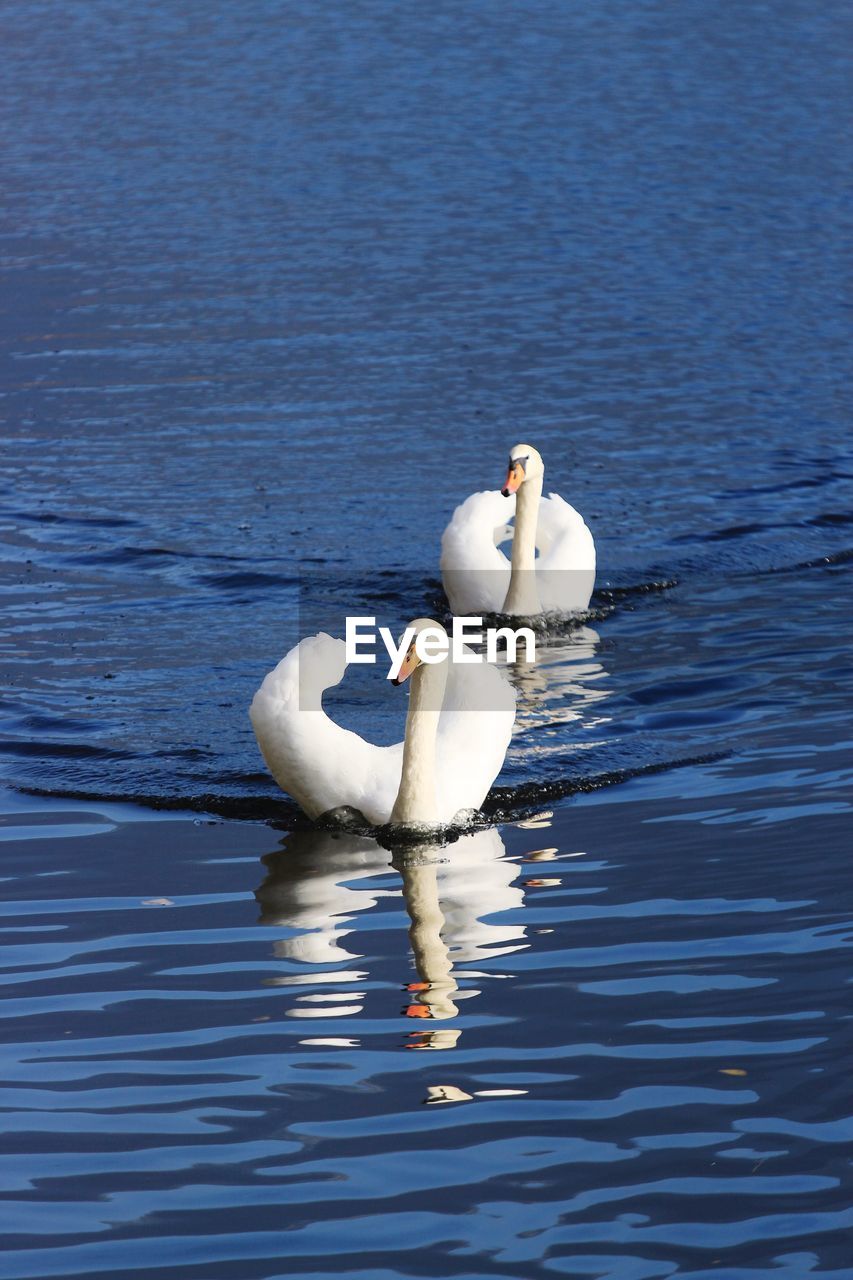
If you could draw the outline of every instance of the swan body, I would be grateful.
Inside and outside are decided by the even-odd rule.
[[[273,777],[312,820],[340,808],[354,809],[371,824],[448,826],[460,812],[479,808],[503,763],[515,718],[515,692],[496,668],[486,663],[420,663],[414,655],[414,639],[401,669],[402,680],[410,673],[412,681],[404,742],[381,747],[336,724],[322,708],[322,693],[341,682],[347,665],[344,641],[322,633],[302,640],[263,680],[251,704],[250,717],[260,748]],[[438,625],[422,618],[411,625],[417,631]]]
[[[593,536],[579,512],[555,492],[542,497],[544,465],[534,447],[520,443],[511,451],[509,471],[503,490],[474,493],[457,508],[442,537],[441,564],[443,584],[454,615],[510,614],[526,616],[552,612],[569,613],[587,609],[595,580],[596,557]],[[500,548],[508,533],[507,520],[515,516],[511,560]]]

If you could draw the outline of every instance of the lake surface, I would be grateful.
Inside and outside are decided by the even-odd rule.
[[[115,1275],[241,1280],[282,1276],[724,1278],[852,1277],[849,1063],[853,889],[850,876],[852,460],[845,249],[850,242],[849,7],[839,3],[564,5],[239,4],[8,2],[0,17],[5,173],[0,200],[0,408],[3,442],[0,476],[0,838],[4,925],[0,1278]],[[315,617],[368,611],[388,626],[441,610],[439,536],[459,500],[502,481],[508,447],[526,438],[544,454],[547,484],[583,511],[599,547],[599,585],[588,617],[545,639],[536,669],[520,673],[517,733],[487,810],[495,825],[415,856],[362,837],[307,831],[263,769],[245,710],[261,678]],[[378,741],[400,738],[406,698],[366,667],[326,700],[338,718]]]

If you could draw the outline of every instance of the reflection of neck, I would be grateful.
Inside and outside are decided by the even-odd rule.
[[[517,493],[514,534],[512,548],[510,585],[501,611],[508,614],[531,615],[541,612],[536,583],[535,552],[539,505],[543,484],[543,475],[524,480]]]
[[[435,863],[402,868],[404,898],[411,921],[409,935],[414,955],[416,969],[421,982],[429,985],[420,998],[434,1019],[454,1018],[458,1011],[451,999],[452,993],[458,989],[452,975],[452,964],[447,947],[440,936],[445,920],[439,904]]]
[[[404,744],[401,781],[390,819],[393,824],[438,823],[435,772],[436,735],[447,676],[447,660],[438,663],[419,665],[412,674]]]

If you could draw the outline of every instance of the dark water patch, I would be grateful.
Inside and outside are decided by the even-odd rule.
[[[180,560],[190,557],[179,551],[161,547],[145,547],[125,545],[102,550],[78,553],[73,556],[73,563],[83,565],[122,566],[140,562],[144,564],[156,564],[163,561]]]
[[[823,513],[810,519],[808,523],[816,527],[830,527],[845,526],[853,523],[853,513],[849,512],[830,512]]]
[[[741,701],[736,708],[729,707],[717,709],[706,708],[691,711],[677,710],[645,712],[635,717],[633,722],[616,722],[613,727],[616,732],[661,731],[713,729],[715,727],[731,726],[744,719],[751,719],[754,712],[759,711],[764,704],[757,702],[747,702]]]
[[[749,549],[730,554],[728,539],[721,539],[724,550],[720,555],[700,552],[695,556],[677,559],[677,563],[682,582],[709,584],[713,580],[755,579],[764,576],[805,571],[822,566],[846,563],[851,553],[850,548],[839,548],[811,557],[797,558],[797,552],[806,553],[811,539],[799,537],[810,522],[802,521],[794,528],[788,528],[788,536],[770,543],[760,541],[743,545]],[[685,541],[707,542],[706,538],[696,539],[690,537]]]
[[[800,489],[808,489],[821,488],[837,480],[851,480],[850,474],[839,471],[829,471],[822,474],[804,476],[794,480],[777,484],[748,486],[740,488],[731,488],[714,495],[721,500],[743,498],[753,498],[765,495],[776,495]]]
[[[106,722],[93,718],[89,719],[75,718],[69,715],[60,715],[50,714],[42,711],[29,714],[18,721],[10,720],[8,724],[18,730],[40,735],[59,733],[69,737],[78,734],[101,733],[110,726]],[[5,707],[0,703],[0,710],[12,710],[17,704],[10,702]]]
[[[140,793],[130,796],[125,792],[100,794],[85,791],[28,787],[21,789],[24,794],[56,802],[67,801],[98,804],[125,804],[132,803],[156,812],[185,812],[206,814],[233,820],[257,821],[287,828],[301,828],[310,824],[297,805],[286,796],[253,795],[231,796],[212,793],[162,796],[164,795]]]
[[[119,528],[130,527],[138,523],[136,519],[113,516],[81,516],[64,514],[52,511],[9,509],[0,512],[4,516],[16,521],[49,525],[56,524],[87,528]]]
[[[740,691],[750,687],[751,683],[746,677],[733,675],[711,678],[698,678],[666,681],[660,685],[634,690],[631,695],[632,700],[641,704],[655,704],[660,702],[707,695],[712,696]]]
[[[625,783],[632,779],[676,769],[711,763],[725,758],[725,751],[689,759],[665,761],[584,777],[565,778],[542,784],[535,783],[525,784],[514,788],[496,787],[491,790],[483,806],[484,815],[494,822],[510,822],[519,820],[537,812],[544,806],[577,794],[584,794]]]
[[[790,525],[785,522],[771,522],[742,524],[695,535],[684,535],[676,541],[683,543],[698,542],[702,543],[720,541],[769,532],[775,529],[793,529],[797,527],[828,528],[844,527],[853,522],[853,515],[846,512],[838,513],[822,513]]]
[[[283,587],[293,588],[299,586],[299,578],[292,575],[285,575],[247,571],[213,575],[202,575],[200,580],[204,585],[212,586],[225,591],[242,590],[257,588],[261,589]]]
[[[69,758],[75,760],[84,760],[88,759],[124,761],[130,758],[128,753],[79,741],[69,742],[61,742],[42,740],[36,742],[9,739],[0,741],[0,753],[12,756],[55,758]]]
[[[684,541],[697,541],[711,542],[733,538],[737,538],[757,533],[767,532],[771,529],[785,527],[785,524],[761,523],[747,523],[716,530],[699,536],[683,538]]]
[[[788,566],[780,566],[779,568],[767,570],[768,573],[779,574],[786,574],[817,569],[827,569],[842,568],[853,560],[853,548],[845,548],[837,552]]]
[[[139,546],[125,545],[81,555],[78,562],[82,564],[114,564],[131,563],[136,560],[202,560],[211,562],[242,563],[250,558],[255,563],[273,558],[268,556],[245,556],[204,551],[204,552],[158,546]]]

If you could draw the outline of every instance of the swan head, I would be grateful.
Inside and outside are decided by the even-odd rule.
[[[527,480],[540,479],[544,476],[544,464],[540,454],[534,447],[521,442],[512,448],[509,456],[507,476],[501,491],[505,497],[515,493]]]
[[[437,639],[442,638],[447,644],[447,634],[444,627],[433,619],[425,618],[418,618],[409,623],[404,634],[413,632],[407,651],[397,675],[391,682],[396,686],[402,684],[422,662],[417,650],[418,638],[422,632],[429,632]],[[428,644],[433,641],[429,638],[422,643]]]

